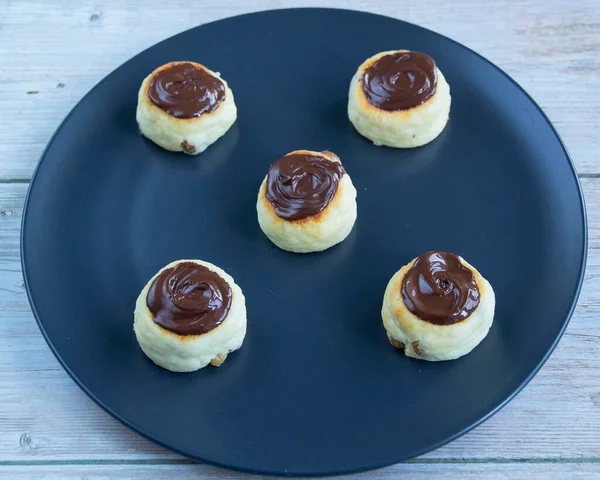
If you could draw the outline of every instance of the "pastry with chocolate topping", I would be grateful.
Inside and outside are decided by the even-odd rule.
[[[241,348],[246,332],[246,315],[245,298],[240,288],[228,274],[211,263],[198,260],[181,260],[172,263],[160,270],[146,285],[138,297],[134,314],[134,329],[138,343],[145,354],[157,365],[175,372],[188,372],[198,370],[209,364],[219,366],[224,362],[229,353]]]
[[[138,101],[136,117],[141,133],[155,143],[168,150],[194,155],[202,152],[227,132],[237,118],[237,111],[232,92],[227,83],[220,75],[195,62],[172,62],[159,67],[144,79],[138,94]]]
[[[430,251],[414,259],[408,264],[402,267],[391,279],[385,292],[382,310],[382,318],[390,343],[395,347],[403,350],[406,355],[414,358],[432,361],[449,360],[458,358],[471,352],[486,336],[493,322],[495,303],[495,294],[489,282],[481,276],[477,270],[456,254],[438,251]]]
[[[344,240],[352,229],[357,216],[356,191],[348,174],[342,165],[338,156],[329,151],[319,152],[304,150],[298,150],[288,154],[271,164],[267,175],[260,186],[257,203],[258,220],[261,228],[267,237],[281,249],[298,253],[322,251]]]
[[[400,50],[377,53],[360,65],[351,82],[349,94],[348,117],[358,132],[378,145],[400,148],[411,148],[421,146],[434,140],[442,131],[448,121],[451,101],[449,85],[433,59],[424,53]]]

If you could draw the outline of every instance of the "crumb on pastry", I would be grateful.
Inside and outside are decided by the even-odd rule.
[[[412,346],[414,353],[420,357],[424,357],[423,351],[420,349],[418,341],[414,341],[413,343],[412,341]]]
[[[227,357],[227,354],[217,354],[210,362],[211,365],[217,367],[218,367],[223,364]]]
[[[405,344],[402,342],[390,336],[388,336],[388,339],[391,345],[396,348],[400,350],[404,350],[405,348]]]
[[[196,149],[194,145],[189,144],[185,139],[181,144],[181,148],[183,149],[184,153],[188,154],[192,154],[194,153]]]

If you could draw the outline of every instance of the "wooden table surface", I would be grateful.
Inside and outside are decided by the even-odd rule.
[[[127,3],[120,0],[49,1],[27,2],[0,1],[0,147],[0,477],[14,479],[57,478],[219,478],[255,478],[192,462],[156,445],[127,429],[95,405],[62,370],[44,341],[29,309],[20,269],[19,234],[23,202],[32,172],[44,147],[63,117],[94,84],[135,54],[161,40],[199,24],[242,13],[289,6],[312,6],[319,2],[263,0],[206,0],[200,3],[186,0],[149,0]],[[330,0],[329,6],[381,13],[422,25],[465,44],[501,67],[528,91],[550,117],[573,157],[586,197],[589,226],[589,252],[586,276],[578,307],[559,346],[534,380],[503,410],[472,432],[444,447],[407,463],[354,477],[367,479],[404,478],[534,478],[553,479],[600,478],[600,2],[596,0],[438,0]]]

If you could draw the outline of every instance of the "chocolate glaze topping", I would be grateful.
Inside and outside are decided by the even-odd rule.
[[[193,262],[182,262],[171,268],[164,270],[154,281],[148,291],[147,298],[147,305],[150,311],[154,316],[154,322],[166,329],[180,335],[201,335],[215,328],[223,322],[229,311],[232,299],[232,292],[228,283],[216,273],[204,266]]]
[[[409,109],[421,105],[435,94],[437,83],[436,62],[428,55],[418,52],[400,52],[381,57],[370,66],[364,73],[362,85],[365,96],[372,105],[382,110],[393,111]]]
[[[404,276],[401,290],[404,302],[408,309],[421,319],[439,325],[450,325],[466,319],[479,306],[480,293],[472,271],[463,265],[457,255],[446,252],[430,251],[418,257],[414,264]]]
[[[148,96],[153,103],[164,111],[177,118],[187,119],[199,116],[214,111],[225,97],[225,86],[221,80],[204,70],[190,63],[178,63],[170,66],[160,71],[151,79],[148,90]]]
[[[265,197],[270,201],[279,217],[289,221],[302,219],[319,213],[327,207],[337,191],[338,184],[345,171],[340,163],[318,156],[301,153],[292,153],[283,157],[271,165],[268,173]],[[323,154],[332,155],[329,151]]]

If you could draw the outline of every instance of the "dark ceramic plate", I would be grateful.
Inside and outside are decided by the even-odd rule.
[[[430,31],[390,18],[344,10],[301,9],[263,12],[228,19],[189,30],[144,51],[104,79],[70,113],[49,144],[34,175],[25,208],[22,239],[23,269],[33,311],[52,350],[69,374],[104,409],[141,434],[189,457],[234,469],[272,474],[327,475],[377,468],[423,454],[463,434],[497,411],[531,379],[556,345],[573,310],[582,281],[586,252],[586,223],[582,195],[572,163],[553,127],[531,98],[498,68],[463,46]],[[173,374],[154,365],[139,349],[132,330],[134,300],[145,283],[161,266],[180,258],[202,258],[225,268],[243,289],[247,299],[248,331],[244,346],[220,368],[208,368],[192,374]],[[410,360],[389,345],[379,315],[385,286],[394,272],[412,258],[432,248],[457,252],[478,268],[496,289],[497,305],[494,325],[484,342],[466,357],[443,364]],[[347,241],[321,254],[297,255],[279,250],[260,233],[255,210],[256,193],[270,163],[293,149],[333,150],[340,156],[358,189],[358,221]],[[452,88],[451,120],[439,138],[421,149],[401,150],[375,147],[355,132],[346,115],[348,84],[359,63],[376,52],[400,48],[424,51],[435,58]],[[223,74],[234,91],[240,115],[232,130],[197,158],[166,152],[140,136],[135,122],[136,94],[143,77],[159,65],[172,60],[196,60]]]

